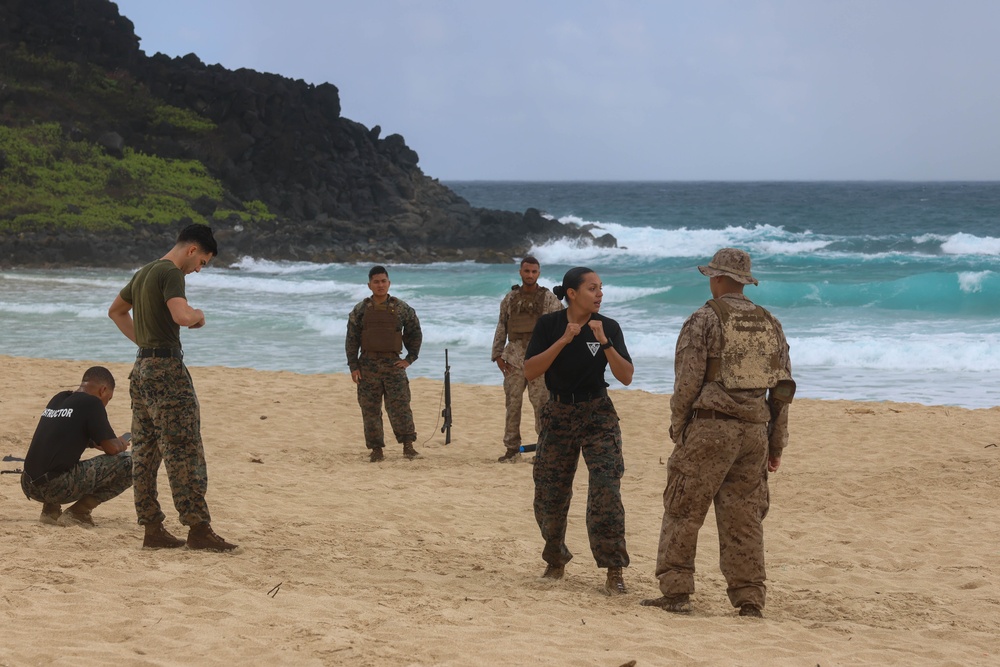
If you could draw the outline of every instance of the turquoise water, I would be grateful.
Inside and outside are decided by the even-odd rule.
[[[781,318],[789,339],[800,396],[987,407],[1000,404],[1000,183],[528,183],[456,182],[447,184],[476,206],[521,210],[533,206],[562,221],[593,225],[619,239],[619,249],[600,249],[561,241],[532,249],[542,264],[542,284],[553,286],[570,266],[585,265],[599,272],[606,288],[602,313],[620,320],[637,367],[632,388],[668,394],[672,385],[673,346],[682,321],[709,297],[707,281],[695,268],[721,246],[739,246],[751,252],[760,287],[748,287],[747,294]],[[182,334],[189,364],[238,366],[309,373],[346,373],[343,342],[348,311],[366,294],[367,265],[276,263],[246,257],[233,267],[213,267],[189,278],[189,301],[207,312],[208,327]],[[10,270],[0,272],[0,353],[23,356],[129,361],[133,350],[106,316],[106,309],[131,272],[103,270]],[[415,306],[426,336],[420,358],[411,371],[414,375],[442,378],[447,348],[454,382],[501,384],[500,373],[488,359],[500,298],[517,278],[517,266],[464,264],[389,265],[393,293]]]

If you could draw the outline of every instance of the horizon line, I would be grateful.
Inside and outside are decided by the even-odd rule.
[[[683,183],[687,184],[706,183],[770,184],[785,183],[831,184],[858,183],[940,184],[960,184],[964,183],[983,184],[1000,184],[1000,179],[831,179],[602,179],[563,179],[559,178],[547,179],[483,178],[462,178],[430,177],[440,182],[467,182],[518,183]]]

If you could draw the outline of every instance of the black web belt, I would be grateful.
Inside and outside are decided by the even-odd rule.
[[[565,393],[549,392],[550,400],[566,404],[573,404],[588,401],[608,396],[607,389],[603,388],[598,390],[590,392],[581,392]]]

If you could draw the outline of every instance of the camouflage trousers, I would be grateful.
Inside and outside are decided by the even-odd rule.
[[[190,526],[211,520],[205,497],[208,482],[206,461],[200,431],[200,408],[189,372],[181,360],[172,358],[138,358],[129,377],[132,406],[132,433],[134,497],[138,523],[144,525],[162,522],[165,518],[158,500],[157,476],[161,461],[166,469],[174,506],[178,513],[182,525]]]
[[[405,370],[394,365],[398,359],[388,358],[373,358],[362,356],[359,360],[361,375],[357,385],[358,402],[362,412],[364,433],[367,449],[380,448],[385,447],[382,414],[383,397],[394,436],[399,443],[415,442],[416,434],[410,404],[411,397],[408,380]]]
[[[767,509],[767,486],[766,482],[767,440],[766,425],[732,420],[693,419],[687,425],[668,462],[667,484],[663,495],[664,513],[657,557],[656,574],[662,594],[669,596],[694,592],[695,557],[698,533],[714,501],[720,545],[720,568],[727,581],[729,599],[736,608],[748,603],[764,607],[766,593],[762,521]]]
[[[121,494],[132,485],[132,460],[130,451],[114,455],[104,454],[78,462],[72,469],[44,482],[35,484],[30,481],[26,473],[22,473],[21,480],[22,490],[29,499],[44,503],[60,504],[74,502],[86,495],[94,496],[103,503]]]
[[[565,543],[568,510],[573,493],[573,481],[581,452],[589,472],[586,520],[591,551],[599,568],[626,567],[630,563],[625,541],[625,516],[620,491],[620,482],[624,469],[619,419],[610,398],[603,397],[575,404],[565,404],[550,400],[543,407],[542,426],[533,467],[535,517],[545,543],[542,554],[543,560],[550,565],[563,565],[573,558]]]
[[[506,400],[506,417],[503,443],[507,449],[518,449],[522,443],[520,430],[523,396],[526,388],[535,415],[534,428],[536,435],[541,432],[541,416],[543,408],[548,399],[548,391],[545,384],[544,376],[540,376],[531,381],[527,381],[524,375],[523,367],[517,367],[505,376],[503,384]]]

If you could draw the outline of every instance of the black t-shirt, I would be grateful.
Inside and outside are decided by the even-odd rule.
[[[65,472],[77,465],[86,447],[117,437],[109,422],[104,403],[97,397],[82,391],[63,391],[53,397],[42,414],[25,458],[24,472],[33,479],[50,472],[57,473]]]
[[[558,393],[581,393],[597,391],[608,386],[603,376],[609,361],[589,326],[585,324],[578,335],[561,350],[545,374],[545,383],[549,390]],[[544,315],[537,321],[525,354],[526,360],[545,351],[564,334],[568,321],[567,309]],[[590,319],[601,321],[606,336],[620,355],[631,363],[631,358],[628,352],[620,325],[613,319],[594,313]]]

